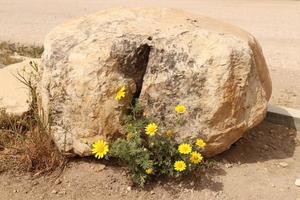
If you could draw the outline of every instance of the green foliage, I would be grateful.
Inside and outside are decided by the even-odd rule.
[[[112,142],[110,150],[110,156],[117,158],[126,164],[132,174],[133,182],[142,187],[144,186],[145,182],[153,177],[164,176],[179,176],[184,173],[192,171],[199,165],[191,164],[190,160],[190,155],[184,155],[179,153],[178,148],[178,144],[175,139],[173,130],[168,129],[164,131],[159,128],[154,136],[150,136],[145,133],[145,127],[150,123],[156,122],[152,119],[146,118],[142,115],[142,110],[139,104],[138,104],[130,109],[130,113],[124,117],[124,132],[126,133],[126,137],[118,139]],[[183,160],[187,165],[183,173],[179,172],[174,169],[174,163],[178,160]],[[194,150],[198,149],[191,142],[190,144]],[[147,174],[147,169],[151,169],[153,172]]]

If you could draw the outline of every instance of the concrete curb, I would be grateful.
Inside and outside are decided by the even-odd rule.
[[[281,106],[277,106],[268,104],[268,110],[266,118],[267,121],[277,124],[280,124],[294,129],[298,131],[300,131],[300,110],[289,108]]]

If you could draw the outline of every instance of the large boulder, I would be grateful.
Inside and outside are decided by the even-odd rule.
[[[90,145],[98,138],[111,136],[121,133],[120,122],[125,109],[135,98],[139,99],[147,115],[154,116],[162,129],[170,127],[175,131],[178,140],[201,137],[208,142],[206,154],[210,156],[222,152],[242,136],[244,132],[262,121],[266,113],[267,102],[271,94],[271,82],[266,64],[260,47],[255,38],[246,32],[227,24],[209,18],[171,9],[126,9],[122,8],[103,11],[67,22],[57,27],[47,35],[44,45],[45,49],[42,60],[42,67],[40,95],[42,108],[46,114],[50,116],[50,127],[55,141],[61,151],[65,153],[77,154],[82,156],[91,154]],[[187,121],[179,125],[174,109],[177,104],[184,104],[188,110],[182,117]],[[115,94],[123,85],[126,89],[126,98],[120,101],[115,100]]]

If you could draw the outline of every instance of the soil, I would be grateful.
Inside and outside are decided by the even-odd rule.
[[[114,200],[125,199],[171,199],[191,199],[250,200],[266,200],[270,199],[277,200],[294,200],[300,198],[300,188],[295,185],[296,177],[300,178],[300,134],[291,129],[264,121],[259,125],[246,133],[245,136],[234,144],[231,149],[218,156],[213,159],[213,167],[193,175],[180,179],[166,179],[161,178],[152,182],[143,189],[132,186],[129,175],[125,167],[117,166],[107,161],[106,162],[98,161],[92,158],[79,159],[79,158],[72,160],[62,172],[55,172],[51,175],[41,176],[38,174],[17,174],[12,171],[8,171],[0,173],[0,200],[6,200],[11,199],[15,200],[52,199],[67,200],[71,199],[78,200],[87,199],[91,200],[108,199]]]

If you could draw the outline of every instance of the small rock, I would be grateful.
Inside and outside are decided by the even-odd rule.
[[[15,189],[14,188],[13,192],[16,193],[19,191]]]
[[[152,189],[150,193],[151,195],[155,194],[155,193]]]
[[[57,190],[55,190],[55,189],[51,191],[51,194],[57,194],[58,193]]]
[[[234,165],[230,163],[226,163],[225,166],[227,168],[232,168],[233,166]]]
[[[106,166],[102,164],[98,164],[94,169],[95,172],[99,172],[105,169]]]
[[[122,171],[121,175],[124,176],[126,176],[126,171]]]
[[[34,174],[33,177],[34,179],[39,177],[42,173],[43,172],[38,172]]]
[[[300,178],[298,178],[297,180],[296,178],[295,185],[298,187],[300,187]]]
[[[194,181],[192,181],[191,183],[190,181],[190,186],[194,186]]]
[[[58,185],[62,183],[61,179],[57,178],[59,179],[56,179],[55,184],[56,185]]]
[[[126,190],[129,192],[130,190],[131,192],[131,186],[128,186]]]
[[[189,193],[191,190],[186,188],[182,191],[185,193]]]
[[[295,136],[295,132],[289,132],[289,136],[293,136],[294,137]]]
[[[65,195],[66,193],[65,189],[63,189],[57,193],[60,195]]]
[[[278,165],[284,168],[288,166],[288,163],[284,162],[280,162],[279,164],[278,162]]]
[[[40,183],[37,181],[32,181],[31,185],[34,186],[38,185]]]

